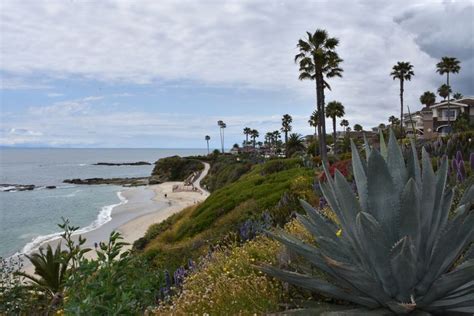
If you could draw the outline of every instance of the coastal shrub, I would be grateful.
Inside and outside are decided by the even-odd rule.
[[[324,196],[337,216],[339,224],[330,220],[308,204],[302,201],[308,215],[296,215],[300,223],[310,231],[318,246],[280,230],[270,234],[276,239],[298,254],[325,275],[324,279],[302,268],[297,272],[291,269],[281,269],[267,264],[260,268],[269,274],[294,285],[357,305],[345,308],[344,314],[358,313],[393,314],[426,313],[446,314],[471,313],[474,309],[472,279],[474,272],[474,253],[472,245],[472,236],[474,224],[474,214],[471,210],[474,200],[474,187],[467,188],[452,216],[448,216],[451,209],[454,190],[446,185],[448,161],[444,158],[437,172],[434,172],[428,154],[423,149],[420,167],[414,143],[407,164],[392,132],[388,147],[381,141],[381,154],[375,149],[367,148],[368,160],[361,159],[354,144],[352,161],[358,196],[354,192],[344,176],[338,171],[321,184]],[[341,306],[334,306],[335,315],[341,314]],[[306,313],[319,313],[315,310]]]
[[[341,160],[330,164],[329,171],[330,175],[333,177],[337,169],[345,178],[349,177],[350,173],[350,169],[351,161],[349,160]],[[319,175],[319,180],[321,181],[325,181],[326,179],[326,173],[324,172]]]
[[[201,269],[187,278],[184,283],[180,294],[172,299],[170,303],[161,305],[156,314],[213,314],[218,315],[263,313],[269,311],[278,310],[278,303],[282,300],[283,290],[281,283],[265,277],[259,270],[254,268],[253,264],[260,262],[275,263],[275,255],[280,247],[278,243],[263,237],[259,237],[255,240],[249,241],[241,247],[235,245],[213,251],[211,258],[207,258]]]
[[[159,183],[169,181],[184,181],[188,177],[195,172],[202,170],[204,166],[199,160],[177,156],[173,156],[160,159],[156,162],[150,179],[151,183]]]
[[[22,257],[16,256],[5,259],[0,257],[0,315],[17,315],[26,314],[30,311],[35,310],[40,313],[47,312],[49,301],[46,296],[39,292],[33,291],[32,287],[27,284],[19,274],[24,268]]]
[[[214,251],[202,258],[196,269],[186,278],[177,296],[172,297],[170,301],[162,302],[154,312],[158,315],[166,315],[170,314],[183,315],[189,314],[232,315],[240,314],[245,315],[268,313],[280,311],[286,306],[299,307],[297,298],[306,301],[310,296],[308,292],[302,292],[279,281],[265,276],[256,266],[263,263],[289,266],[294,258],[281,244],[263,235],[258,235],[257,237],[242,244],[234,242],[217,247]],[[284,230],[298,237],[309,241],[312,237],[303,226],[293,220],[285,225]]]
[[[263,175],[268,175],[274,173],[280,172],[286,170],[299,167],[303,167],[303,163],[301,159],[295,158],[291,158],[293,159],[277,159],[271,160],[265,163],[262,168],[261,173]]]
[[[71,272],[71,276],[66,283],[67,289],[63,309],[67,314],[100,315],[121,315],[126,314],[130,315],[142,312],[148,307],[156,304],[156,300],[163,282],[163,275],[139,257],[131,255],[130,251],[123,251],[123,247],[128,244],[121,241],[123,237],[117,232],[112,232],[108,242],[99,244],[99,248],[96,252],[97,259],[89,259],[81,258],[77,267]]]
[[[236,181],[243,175],[249,171],[254,164],[251,160],[244,157],[239,157],[239,159],[233,156],[221,156],[216,157],[215,159],[211,161],[211,167],[207,176],[203,179],[202,184],[210,192],[212,192]]]

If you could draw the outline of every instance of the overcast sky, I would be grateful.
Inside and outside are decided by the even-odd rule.
[[[398,83],[388,75],[396,61],[409,61],[414,65],[415,77],[406,84],[405,98],[412,111],[420,109],[419,96],[426,90],[435,91],[446,79],[435,72],[435,65],[441,56],[454,56],[461,60],[461,72],[451,77],[453,91],[474,96],[474,2],[469,0],[451,1],[336,1],[272,0],[206,1],[145,0],[141,1],[22,0],[0,0],[0,58],[1,92],[0,145],[17,146],[104,147],[205,147],[204,135],[210,135],[212,147],[219,147],[219,132],[216,122],[223,119],[227,124],[226,141],[228,147],[243,140],[242,129],[246,126],[258,129],[260,134],[280,128],[281,115],[288,113],[294,117],[293,131],[303,134],[313,133],[307,122],[315,103],[314,83],[298,81],[298,69],[293,60],[298,39],[305,36],[305,32],[322,28],[341,41],[338,51],[343,60],[344,77],[331,80],[332,91],[326,91],[326,101],[337,100],[343,103],[351,126],[357,123],[369,128],[387,120],[390,115],[399,115]]]

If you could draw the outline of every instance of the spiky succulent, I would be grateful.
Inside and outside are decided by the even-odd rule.
[[[446,186],[448,163],[445,158],[435,174],[428,155],[423,149],[421,167],[413,144],[406,164],[395,138],[391,132],[388,148],[382,138],[380,152],[365,145],[367,160],[360,157],[357,149],[352,142],[352,160],[354,177],[357,187],[358,197],[341,173],[336,171],[335,176],[320,184],[324,196],[340,222],[334,223],[307,203],[301,202],[308,215],[297,215],[298,219],[314,237],[317,245],[306,243],[280,230],[268,233],[290,249],[300,255],[325,274],[325,278],[280,269],[270,266],[261,267],[265,272],[291,284],[359,305],[356,309],[362,308],[368,313],[385,313],[406,314],[415,311],[430,313],[472,313],[474,309],[474,253],[472,244],[474,237],[474,213],[471,209],[474,198],[474,186],[467,190],[453,214],[449,215],[453,197],[453,189]]]

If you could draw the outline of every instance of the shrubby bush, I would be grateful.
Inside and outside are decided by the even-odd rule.
[[[161,304],[155,313],[166,315],[171,313],[176,315],[197,314],[226,315],[247,314],[258,314],[282,310],[282,304],[288,304],[292,307],[296,306],[290,300],[295,294],[281,282],[265,276],[255,266],[263,263],[288,265],[290,256],[279,243],[261,235],[241,245],[236,243],[217,248],[209,256],[205,257],[195,272],[190,275],[184,282],[180,293],[169,301]],[[285,226],[285,230],[303,238],[309,238],[309,234],[302,226],[293,221]]]
[[[169,181],[183,181],[194,172],[200,171],[204,168],[203,164],[198,160],[190,158],[184,158],[177,156],[173,156],[160,159],[156,162],[150,179],[150,183],[159,183]]]

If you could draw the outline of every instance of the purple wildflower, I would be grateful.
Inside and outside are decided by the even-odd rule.
[[[456,159],[458,162],[459,163],[461,161],[463,161],[463,159],[461,151],[457,151],[456,155]]]
[[[462,175],[463,179],[466,177],[466,172],[465,165],[463,160],[462,160],[458,162],[458,172]]]
[[[165,275],[165,284],[167,288],[170,288],[171,286],[171,278],[170,274],[166,269],[164,273]]]
[[[456,159],[452,159],[451,164],[451,172],[453,173],[458,172],[458,163]]]
[[[464,177],[460,171],[458,171],[457,174],[457,179],[459,183],[460,181],[460,183],[464,181]]]
[[[319,208],[322,209],[326,206],[327,203],[324,197],[320,197],[319,202]]]

